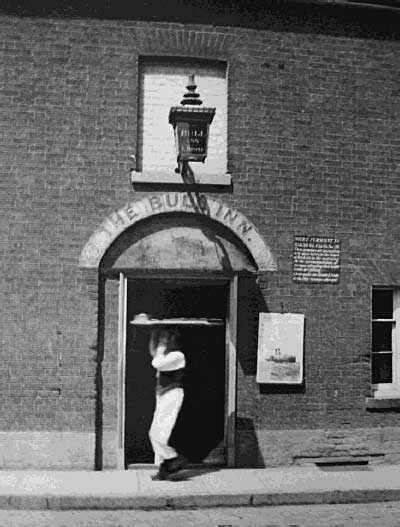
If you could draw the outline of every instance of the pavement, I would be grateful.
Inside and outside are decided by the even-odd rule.
[[[366,465],[358,468],[334,467],[322,469],[315,466],[301,466],[254,469],[239,468],[235,469],[218,468],[190,469],[181,472],[179,481],[151,481],[156,469],[137,469],[122,471],[42,471],[7,470],[0,471],[0,509],[59,510],[89,509],[93,510],[152,509],[176,510],[193,508],[317,504],[380,502],[385,501],[400,501],[400,465]]]

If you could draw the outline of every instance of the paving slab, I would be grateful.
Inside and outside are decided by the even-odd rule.
[[[192,469],[181,472],[179,481],[154,481],[150,478],[156,470],[140,469],[121,471],[0,471],[0,509],[61,510],[86,509],[99,510],[136,509],[175,509],[237,506],[342,503],[352,503],[382,501],[400,501],[400,465],[376,465],[365,470],[322,470],[316,467],[286,467],[259,469]]]

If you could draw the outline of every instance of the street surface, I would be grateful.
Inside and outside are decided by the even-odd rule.
[[[169,511],[29,511],[25,510],[17,511],[0,510],[0,527],[11,527],[147,527],[351,527],[400,527],[400,502],[379,503],[334,505],[285,506],[273,507],[246,507]]]

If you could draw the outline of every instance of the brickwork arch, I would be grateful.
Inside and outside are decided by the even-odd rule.
[[[98,269],[103,256],[111,245],[124,231],[143,219],[160,214],[168,214],[176,212],[183,212],[206,216],[230,229],[246,246],[253,258],[259,271],[273,271],[277,268],[275,260],[269,248],[253,224],[243,214],[219,201],[204,195],[194,195],[187,193],[179,193],[178,192],[152,195],[138,201],[131,202],[109,216],[94,232],[84,247],[80,256],[79,265],[82,269]]]
[[[134,37],[137,51],[139,55],[165,56],[180,57],[193,57],[218,60],[229,60],[231,53],[231,48],[235,46],[236,39],[223,30],[205,30],[199,27],[191,29],[165,25],[165,27],[150,28],[147,24],[145,27],[135,28]]]

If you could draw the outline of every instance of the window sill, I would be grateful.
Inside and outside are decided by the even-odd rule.
[[[193,180],[184,181],[181,174],[170,171],[161,171],[139,172],[132,170],[131,173],[131,183],[134,185],[150,185],[159,184],[180,185],[200,185],[228,187],[232,185],[231,174],[222,173],[216,174],[203,174],[193,175]]]
[[[378,409],[400,409],[400,394],[392,395],[384,397],[380,396],[381,397],[366,397],[366,408],[371,410]]]

